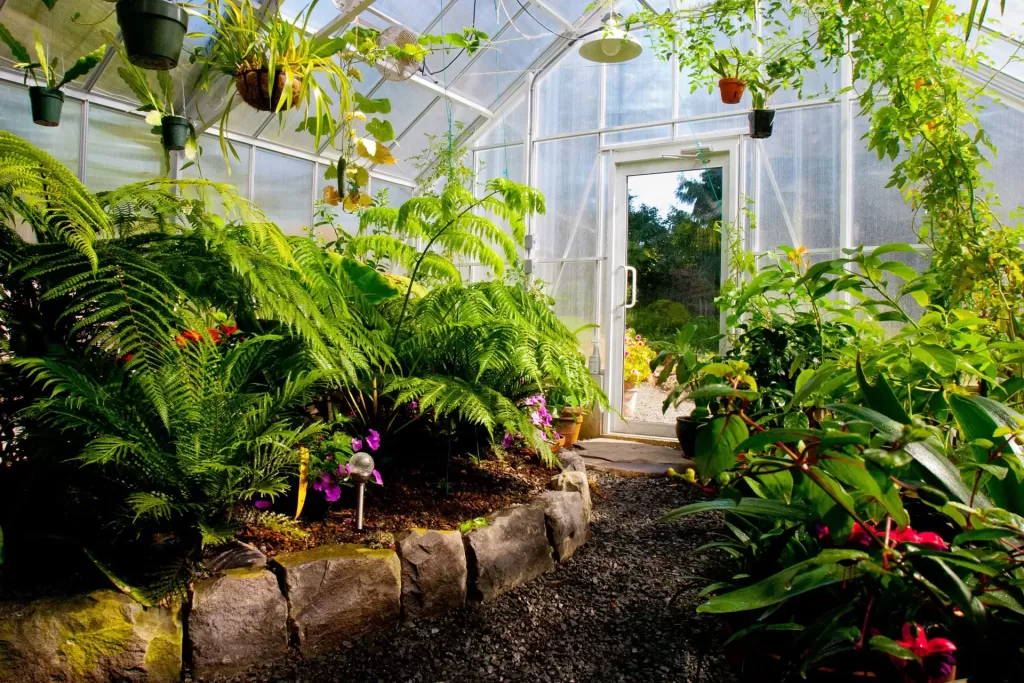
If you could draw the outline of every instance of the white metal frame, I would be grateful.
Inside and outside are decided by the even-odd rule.
[[[613,189],[609,197],[611,204],[611,224],[606,232],[603,280],[607,285],[602,304],[602,326],[606,331],[603,352],[607,360],[601,383],[615,411],[603,414],[602,428],[604,433],[625,433],[661,437],[674,437],[674,425],[636,422],[629,424],[619,417],[623,405],[622,394],[623,362],[627,280],[623,275],[627,271],[628,215],[627,183],[630,176],[685,171],[716,167],[723,168],[722,214],[723,218],[723,248],[726,243],[725,223],[735,220],[739,213],[739,179],[740,135],[734,132],[704,138],[638,146],[606,151],[610,158],[609,180],[614,179]],[[723,249],[723,278],[727,272],[726,254]]]

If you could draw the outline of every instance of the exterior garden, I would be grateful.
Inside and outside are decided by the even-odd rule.
[[[1024,235],[1015,162],[1024,145],[1006,132],[1019,111],[1020,9],[1008,3],[881,0],[541,1],[378,1],[126,0],[0,0],[0,683],[217,680],[884,681],[1019,681],[1024,675]]]

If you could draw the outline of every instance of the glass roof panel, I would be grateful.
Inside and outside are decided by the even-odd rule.
[[[316,32],[338,17],[340,13],[331,0],[319,0],[313,9],[306,25],[307,31]],[[301,13],[304,18],[311,0],[279,0],[279,12],[281,16],[291,21],[295,20]]]
[[[441,99],[428,109],[423,115],[400,139],[393,150],[398,164],[378,167],[383,172],[413,179],[419,174],[419,170],[410,162],[411,158],[420,155],[428,145],[427,135],[442,135],[447,133],[449,125],[449,111],[445,100]],[[451,101],[451,126],[455,134],[456,121],[468,127],[478,116],[476,111]]]
[[[39,0],[8,0],[0,13],[0,18],[16,39],[32,51],[34,31],[38,30],[43,44],[49,56],[58,58],[62,69],[68,68],[81,56],[96,49],[105,42],[101,32],[106,31],[117,34],[118,28],[113,12],[113,5],[105,2],[61,2],[51,11]],[[0,64],[9,67],[14,63],[5,45],[0,52]],[[77,22],[72,22],[71,17],[76,11],[82,14]],[[87,79],[81,79],[77,83],[79,88]]]
[[[421,32],[428,27],[441,11],[447,0],[420,0],[416,1],[404,0],[376,0],[371,6],[372,10],[377,10],[383,14],[416,31]],[[373,12],[363,12],[364,16]]]
[[[392,107],[391,113],[388,117],[396,133],[400,135],[407,127],[411,125],[417,116],[433,102],[439,95],[434,92],[416,84],[408,82],[383,81],[381,85],[371,96],[375,99],[385,98],[390,100]]]

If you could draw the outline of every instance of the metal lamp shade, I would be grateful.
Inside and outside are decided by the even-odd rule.
[[[583,58],[593,62],[602,63],[619,63],[629,61],[639,56],[642,52],[642,46],[636,39],[627,32],[619,28],[607,27],[584,42],[579,49],[579,53]]]

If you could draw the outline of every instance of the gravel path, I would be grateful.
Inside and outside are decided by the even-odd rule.
[[[667,412],[662,413],[662,405],[670,390],[645,382],[639,386],[635,416],[630,421],[670,424],[675,424],[676,417],[689,415],[696,406],[692,401],[684,401],[676,407],[670,407]]]
[[[351,644],[349,648],[317,660],[291,663],[266,674],[237,680],[299,683],[464,683],[491,682],[568,683],[613,682],[676,683],[732,681],[721,658],[721,620],[694,612],[700,582],[686,581],[685,576],[714,574],[719,566],[709,555],[693,553],[719,525],[716,517],[705,515],[665,524],[655,522],[659,515],[700,495],[694,488],[673,486],[666,478],[624,478],[598,473],[591,541],[568,562],[555,571],[488,604],[471,604],[438,620],[403,626]],[[674,602],[668,601],[683,588]]]

